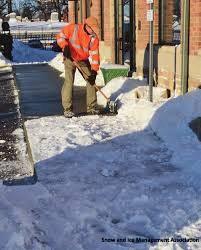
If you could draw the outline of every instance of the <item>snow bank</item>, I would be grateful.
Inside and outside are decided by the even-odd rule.
[[[119,101],[124,102],[122,101],[127,102],[133,94],[133,98],[134,96],[133,92],[134,90],[134,89],[141,85],[145,85],[145,83],[144,81],[136,80],[138,79],[135,80],[131,78],[122,77],[118,77],[118,78],[113,79],[109,82],[108,82],[106,86],[102,88],[102,90],[106,95],[106,96],[110,97],[110,99],[114,101],[115,100],[118,98]],[[107,102],[100,92],[97,93],[98,104],[104,106],[105,106]]]
[[[37,49],[32,48],[22,42],[18,40],[14,40],[13,47],[13,58],[14,64],[17,63],[46,63],[52,60],[56,55],[56,53],[52,51],[49,51]]]
[[[68,23],[62,22],[55,22],[53,23],[49,21],[47,22],[43,21],[35,22],[17,22],[15,18],[15,21],[11,22],[9,20],[10,27],[12,32],[27,31],[47,31],[45,30],[52,31],[58,31]],[[0,28],[1,30],[1,26]]]
[[[11,65],[11,62],[5,58],[1,52],[0,53],[0,67],[4,67],[8,65]]]
[[[62,53],[58,53],[49,63],[49,65],[62,73],[64,73],[64,70],[63,57]],[[60,75],[63,77],[64,77],[64,74]]]
[[[108,69],[123,69],[121,68],[125,69],[128,69],[129,71],[129,65],[123,65],[117,64],[103,63],[101,66],[101,68]]]
[[[194,119],[201,116],[201,90],[195,90],[183,96],[178,97],[170,100],[166,103],[160,107],[154,115],[150,122],[152,128],[165,142],[170,149],[174,152],[173,156],[173,162],[178,165],[190,171],[201,174],[200,168],[201,164],[201,144],[197,137],[189,127],[189,123]]]
[[[162,96],[164,92],[164,88],[153,88],[154,103],[150,103],[148,100],[148,88],[147,83],[145,79],[136,79],[124,77],[120,77],[111,80],[106,86],[101,89],[112,101],[116,101],[118,106],[118,116],[125,117],[132,117],[138,121],[138,123],[141,123],[141,127],[142,129],[148,126],[150,120],[158,108],[162,103],[166,101]],[[97,94],[98,104],[102,106],[106,106],[107,101],[102,95],[99,91]],[[137,99],[136,92],[144,90],[144,93],[140,99]]]

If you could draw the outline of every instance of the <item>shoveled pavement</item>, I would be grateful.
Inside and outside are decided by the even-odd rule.
[[[61,115],[63,114],[63,110],[61,102],[61,91],[62,85],[64,80],[60,77],[59,72],[54,69],[46,64],[38,64],[34,65],[17,65],[14,67],[16,78],[17,85],[19,90],[21,112],[24,118],[27,119],[42,117],[46,116]],[[82,87],[74,86],[73,106],[75,114],[76,113],[86,112],[86,88]]]

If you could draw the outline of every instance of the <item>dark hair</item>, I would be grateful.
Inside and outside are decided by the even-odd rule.
[[[5,31],[9,31],[10,29],[9,23],[7,22],[3,22],[2,25],[2,30]]]

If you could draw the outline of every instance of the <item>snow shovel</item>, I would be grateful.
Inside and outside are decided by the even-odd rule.
[[[117,114],[117,102],[115,101],[111,101],[110,98],[108,98],[100,88],[95,84],[94,83],[94,88],[95,86],[96,90],[100,92],[107,101],[107,106],[106,104],[105,112],[108,112],[113,114]],[[81,68],[77,62],[75,61],[73,61],[73,63],[81,73],[85,79],[86,81],[88,76],[86,76],[85,72],[83,72]]]

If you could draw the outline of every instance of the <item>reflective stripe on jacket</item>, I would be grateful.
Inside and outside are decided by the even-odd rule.
[[[75,61],[79,61],[86,60],[90,57],[91,58],[90,62],[93,70],[98,71],[99,69],[100,62],[99,49],[99,40],[97,36],[95,35],[88,35],[84,30],[84,25],[82,24],[70,24],[66,26],[65,26],[57,36],[57,42],[59,46],[64,50],[65,46],[69,46],[71,54],[71,56]]]

